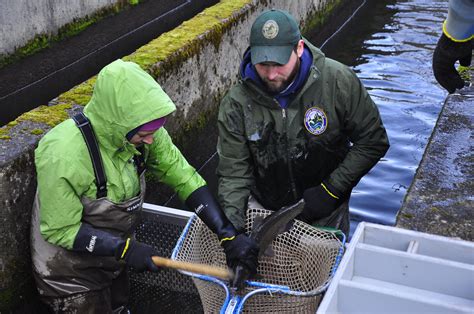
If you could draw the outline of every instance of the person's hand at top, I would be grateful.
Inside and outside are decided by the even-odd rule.
[[[459,61],[461,67],[470,67],[472,55],[472,39],[467,41],[460,41],[458,42],[451,39],[443,33],[438,42],[433,55],[433,70],[435,77],[439,84],[445,88],[449,93],[453,93],[457,89],[461,89],[466,84],[455,67],[455,63]]]
[[[470,74],[474,33],[474,1],[470,0],[449,0],[448,7],[448,15],[442,26],[443,33],[439,39],[433,55],[433,63],[432,63],[434,75],[439,84],[443,87],[450,93],[454,93],[456,89],[460,89],[470,83]],[[455,65],[459,60],[459,65],[456,70]]]

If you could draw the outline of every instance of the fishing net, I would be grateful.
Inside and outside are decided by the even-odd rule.
[[[158,272],[144,272],[138,273],[133,271],[129,271],[130,286],[130,295],[129,306],[132,313],[148,314],[163,313],[173,313],[202,314],[203,312],[199,295],[197,289],[193,283],[192,278],[169,268],[163,268]],[[170,257],[175,246],[187,222],[189,217],[171,218],[158,211],[142,211],[143,218],[142,223],[135,229],[135,237],[139,241],[153,246],[157,255],[166,257]]]
[[[260,257],[258,270],[259,278],[251,280],[264,284],[288,286],[289,290],[276,293],[253,294],[244,302],[243,313],[314,313],[318,306],[323,288],[327,286],[334,272],[342,253],[343,244],[335,232],[315,228],[305,223],[296,220],[290,230],[278,235],[264,255]],[[184,231],[181,240],[175,250],[175,259],[195,263],[202,263],[226,268],[225,255],[216,236],[199,218],[195,217]],[[192,277],[198,290],[205,313],[219,313],[226,299],[226,290],[214,281]],[[258,221],[270,214],[268,210],[257,208],[250,208],[247,213],[246,229],[248,234],[252,228],[254,221]],[[260,287],[246,285],[242,294],[247,295]]]

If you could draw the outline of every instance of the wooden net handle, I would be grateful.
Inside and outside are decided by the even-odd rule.
[[[157,256],[153,256],[152,259],[155,265],[162,267],[172,268],[174,269],[186,271],[199,274],[208,275],[226,280],[230,280],[232,278],[232,274],[230,270],[219,267],[202,264],[179,261]]]

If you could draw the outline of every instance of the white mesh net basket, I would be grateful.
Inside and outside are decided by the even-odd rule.
[[[341,257],[343,250],[343,243],[338,237],[336,232],[318,229],[300,221],[296,220],[289,231],[279,234],[266,252],[273,251],[273,254],[264,254],[259,260],[259,266],[257,271],[259,278],[248,281],[241,295],[251,295],[246,299],[242,312],[247,313],[314,313],[319,303],[321,294],[327,286]],[[226,267],[225,255],[216,235],[195,215],[185,228],[173,254],[173,258],[177,260],[195,263],[201,263],[221,267]],[[222,286],[229,283],[207,276],[193,276],[193,280],[199,292],[205,313],[219,313],[226,301],[228,289]],[[256,217],[262,218],[269,215],[272,211],[256,208],[252,208],[247,211],[246,230],[249,235]],[[264,293],[252,294],[252,291],[265,287],[265,285],[272,285],[285,286],[289,289],[276,291],[269,289]]]

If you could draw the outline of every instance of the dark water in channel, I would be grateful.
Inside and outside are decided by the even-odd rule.
[[[367,221],[390,225],[395,224],[396,217],[419,164],[447,93],[437,84],[432,73],[431,64],[433,50],[441,33],[441,25],[447,13],[447,1],[425,1],[421,0],[405,1],[379,1],[373,0],[367,2],[356,17],[321,49],[326,55],[353,68],[366,87],[379,109],[390,140],[391,147],[385,157],[361,180],[352,193],[350,205],[351,217],[351,231],[353,232],[358,222]]]

